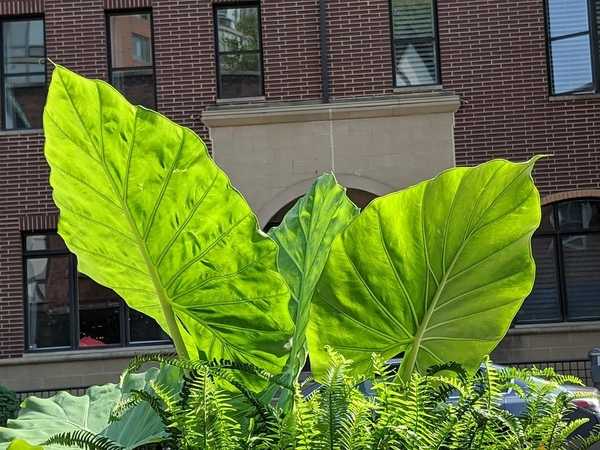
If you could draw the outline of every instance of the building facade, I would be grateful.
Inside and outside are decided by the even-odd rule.
[[[115,295],[77,272],[77,263],[55,232],[58,218],[48,183],[48,169],[43,156],[41,113],[52,66],[44,57],[87,76],[107,80],[133,102],[150,107],[197,132],[208,144],[214,157],[250,202],[264,227],[274,224],[321,172],[333,171],[360,207],[376,196],[411,185],[453,165],[472,165],[497,157],[520,161],[540,153],[552,155],[539,163],[534,175],[543,197],[544,222],[533,242],[538,271],[536,287],[494,356],[500,363],[583,360],[600,339],[600,0],[359,0],[230,1],[217,0],[0,0],[1,53],[0,210],[0,383],[17,390],[77,387],[114,379],[128,359],[137,352],[170,349],[166,336],[147,318],[127,308]]]

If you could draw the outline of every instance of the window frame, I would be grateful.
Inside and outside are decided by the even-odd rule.
[[[125,9],[111,9],[105,11],[105,28],[107,47],[107,57],[108,79],[109,84],[114,87],[113,71],[125,71],[144,70],[152,69],[153,81],[154,110],[158,110],[158,105],[156,69],[156,64],[154,40],[155,35],[154,28],[154,20],[152,8],[129,8]],[[111,17],[116,16],[140,15],[143,14],[148,14],[150,18],[150,38],[152,66],[141,66],[118,68],[120,67],[113,67],[112,60],[112,50],[111,27]]]
[[[420,89],[430,87],[441,86],[443,83],[442,79],[440,46],[439,33],[438,10],[438,0],[430,0],[432,4],[433,22],[433,34],[432,38],[402,39],[396,39],[394,35],[394,25],[393,4],[394,0],[388,0],[391,47],[392,77],[392,85],[394,89]],[[396,41],[409,42],[429,42],[433,40],[434,45],[436,72],[435,70],[436,79],[434,83],[405,86],[397,86],[397,79],[396,46]]]
[[[569,319],[568,314],[569,305],[568,300],[562,239],[569,236],[600,235],[600,227],[595,227],[588,230],[583,230],[575,231],[569,230],[561,231],[558,214],[558,206],[567,203],[581,201],[591,201],[600,203],[600,198],[594,197],[580,197],[554,202],[543,206],[543,207],[550,206],[552,209],[552,218],[554,222],[554,230],[536,231],[532,239],[537,237],[544,238],[552,238],[554,244],[555,260],[557,277],[558,297],[560,312],[560,319],[555,321],[543,320],[514,320],[514,325],[535,325],[553,323],[572,323],[596,321],[600,320],[600,317]]]
[[[48,82],[47,50],[46,45],[47,40],[45,20],[44,14],[25,14],[19,15],[7,16],[0,18],[0,103],[0,131],[16,132],[26,130],[41,130],[43,127],[24,127],[6,128],[6,105],[5,101],[6,91],[6,79],[12,76],[23,76],[18,74],[12,74],[8,75],[5,73],[4,46],[4,24],[10,22],[19,22],[41,20],[43,28],[44,50],[42,59],[44,68],[43,72],[37,72],[30,75],[44,75],[44,84],[47,90]]]
[[[214,52],[216,75],[216,99],[224,101],[234,101],[242,99],[257,98],[265,97],[265,72],[264,55],[262,31],[262,13],[260,1],[232,1],[224,3],[213,3],[213,18]],[[258,53],[260,66],[260,91],[257,96],[249,97],[222,97],[222,93],[220,63],[220,56],[223,54],[245,54],[251,54]],[[240,8],[256,8],[258,19],[258,50],[238,52],[240,51],[221,52],[219,46],[219,38],[218,11],[228,9],[238,9]]]
[[[26,250],[27,236],[54,235],[60,236],[54,229],[41,230],[24,232],[21,237],[23,281],[24,321],[24,353],[50,353],[60,351],[93,351],[112,348],[139,347],[168,344],[171,340],[131,341],[130,313],[131,309],[122,298],[119,309],[119,343],[105,345],[97,347],[79,347],[80,333],[78,278],[77,261],[76,255],[72,253],[66,248],[62,250]],[[30,329],[30,317],[27,278],[27,263],[29,259],[55,257],[69,257],[69,272],[68,276],[69,288],[69,297],[68,301],[70,309],[70,346],[48,347],[34,349],[30,347],[29,333]]]
[[[550,96],[557,97],[579,95],[592,95],[600,93],[600,37],[597,16],[600,12],[597,9],[597,0],[586,0],[587,6],[589,28],[590,50],[590,60],[592,75],[592,91],[575,90],[558,93],[555,90],[555,85],[553,73],[552,44],[554,41],[586,34],[585,32],[575,33],[557,38],[552,39],[550,32],[550,9],[549,0],[543,0],[544,16],[545,49],[546,53],[546,67],[548,87]]]

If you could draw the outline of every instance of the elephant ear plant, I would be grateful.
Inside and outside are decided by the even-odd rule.
[[[385,359],[403,355],[397,381],[404,383],[433,367],[455,362],[472,372],[502,338],[533,284],[535,270],[531,250],[531,237],[540,222],[540,201],[531,174],[536,158],[521,164],[498,159],[476,167],[450,169],[432,179],[375,200],[360,213],[331,174],[323,175],[286,215],[281,225],[267,235],[261,232],[251,208],[209,156],[205,145],[193,132],[146,108],[130,105],[113,87],[101,81],[88,80],[56,65],[44,114],[45,152],[50,168],[54,200],[60,211],[59,233],[78,258],[78,269],[119,294],[133,308],[153,317],[173,340],[181,361],[231,361],[227,384],[249,397],[269,383],[256,398],[268,405],[277,397],[284,412],[292,414],[302,395],[292,389],[308,356],[316,379],[326,380],[329,361],[328,346],[347,360],[350,377],[364,380],[372,371],[373,352]],[[78,432],[54,405],[45,402],[39,412],[45,421],[31,429],[25,425],[36,411],[33,400],[0,433],[0,450],[12,439],[24,438],[36,446],[59,432]],[[156,442],[166,429],[154,426],[159,420],[155,412],[135,410],[138,414],[88,430],[125,448],[134,448],[134,442]],[[73,403],[72,417],[78,424],[87,412]],[[276,376],[263,377],[259,383],[244,384],[261,370]],[[242,375],[239,367],[255,368]],[[46,423],[53,426],[40,435]]]
[[[283,367],[293,326],[288,311],[289,291],[276,266],[277,246],[257,229],[257,219],[247,203],[209,156],[205,145],[191,130],[177,125],[158,113],[129,103],[111,86],[101,81],[88,80],[60,66],[55,66],[44,115],[45,153],[51,169],[50,181],[54,200],[60,211],[59,231],[69,249],[78,256],[78,270],[117,292],[131,307],[153,317],[172,338],[181,358],[224,359],[249,363],[276,373]]]

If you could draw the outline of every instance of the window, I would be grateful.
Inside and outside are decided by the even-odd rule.
[[[43,108],[46,96],[46,69],[43,19],[23,19],[9,20],[1,22],[2,30],[2,102],[3,106],[2,123],[2,129],[18,129],[41,128]]]
[[[151,13],[146,12],[142,13],[116,13],[108,15],[109,39],[110,82],[132,103],[155,109],[155,82],[153,62],[152,35],[152,26]]]
[[[215,19],[217,62],[217,81],[219,98],[245,98],[263,96],[262,56],[260,26],[260,10],[257,4],[245,5],[219,5],[215,7]]]
[[[88,277],[78,272],[75,256],[69,253],[62,239],[55,233],[25,235],[24,242],[25,296],[26,304],[27,326],[26,346],[29,351],[41,350],[76,349],[162,342],[167,341],[168,337],[154,320],[136,311],[129,309],[113,291],[96,283]]]
[[[440,83],[437,40],[436,35],[437,23],[435,0],[391,0],[394,74],[394,82],[396,87],[401,87],[435,85]]]
[[[552,94],[597,93],[599,89],[600,71],[598,61],[600,57],[599,49],[600,45],[598,30],[600,23],[600,0],[547,0],[547,19],[548,41],[549,71]]]
[[[566,201],[544,207],[542,211],[542,224],[533,239],[533,252],[537,267],[536,282],[532,293],[526,300],[516,319],[516,323],[537,323],[567,321],[600,320],[600,199]]]

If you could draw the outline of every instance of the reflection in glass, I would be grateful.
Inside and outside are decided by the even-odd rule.
[[[49,234],[35,235],[30,235],[26,236],[26,251],[42,251],[46,250],[57,251],[67,251],[66,245],[61,237],[58,234],[50,233]]]
[[[145,14],[120,14],[110,16],[111,61],[112,68],[148,67],[152,65],[152,35],[150,13]]]
[[[561,231],[581,231],[593,229],[600,229],[600,201],[590,200],[579,200],[560,203],[557,207]]]
[[[78,279],[80,338],[79,347],[93,347],[104,346],[112,344],[119,344],[121,340],[120,336],[121,330],[120,324],[121,310],[121,300],[114,291],[98,284],[88,277],[80,273]]]
[[[434,33],[433,10],[433,5],[431,0],[392,0],[392,7],[394,34],[394,39],[411,39],[423,37],[433,37]]]
[[[547,205],[542,207],[542,211],[541,222],[539,229],[539,231],[546,231],[550,232],[555,230],[554,218],[553,211],[553,205]]]
[[[600,319],[600,234],[582,235],[566,236],[562,238],[566,291],[568,306],[567,320]]]
[[[153,68],[141,69],[117,70],[113,71],[113,86],[121,92],[131,103],[144,106],[151,109],[155,109],[155,100],[154,79]]]
[[[44,41],[44,26],[42,20],[20,20],[18,21],[7,21],[2,24],[4,80],[3,92],[4,104],[4,125],[6,129],[35,128],[42,128],[42,112],[46,94],[45,54]]]
[[[31,258],[26,261],[27,300],[28,304],[28,337],[29,349],[37,349],[59,347],[67,347],[71,345],[70,325],[69,256],[54,256],[45,258]]]
[[[229,7],[217,9],[218,58],[219,70],[219,97],[224,98],[233,98],[254,97],[262,95],[262,75],[260,37],[259,11],[257,7]]]
[[[44,29],[42,20],[25,20],[6,22],[3,25],[3,38],[4,66],[5,74],[16,74],[45,73],[45,68]]]
[[[5,113],[5,123],[7,129],[33,128],[41,128],[43,108],[45,102],[46,90],[45,75],[28,75],[26,76],[15,76],[5,77],[4,105]]]
[[[561,313],[558,274],[556,260],[555,241],[554,237],[535,237],[532,241],[532,247],[536,265],[536,280],[534,288],[516,317],[516,321],[520,323],[545,322],[553,322],[561,320]]]
[[[258,9],[254,7],[249,7],[245,8],[227,8],[218,10],[218,26],[219,52],[259,50],[259,37]]]
[[[435,84],[436,80],[436,64],[435,47],[433,43],[399,43],[395,45],[396,63],[396,85],[399,87],[405,86],[426,85]]]
[[[593,80],[591,58],[589,35],[584,35],[566,38],[551,42],[551,48],[552,60],[551,65],[554,90],[556,94],[572,92],[593,91]]]
[[[165,341],[169,339],[169,337],[161,328],[154,319],[142,313],[130,308],[129,313],[130,337],[131,342],[135,342],[140,343],[144,342]]]
[[[588,12],[588,0],[548,0],[548,26],[550,41],[550,51],[551,57],[550,66],[554,93],[561,94],[576,92],[593,92],[592,62],[590,40],[590,28]]]
[[[393,37],[394,41],[394,56],[396,68],[396,78],[395,82],[398,87],[436,84],[438,82],[436,49],[433,0],[392,0]]]
[[[556,38],[589,30],[588,19],[588,0],[548,0],[549,30],[551,37]]]
[[[260,54],[227,54],[220,57],[221,95],[225,98],[232,98],[251,97],[259,95],[261,90],[261,79]]]

